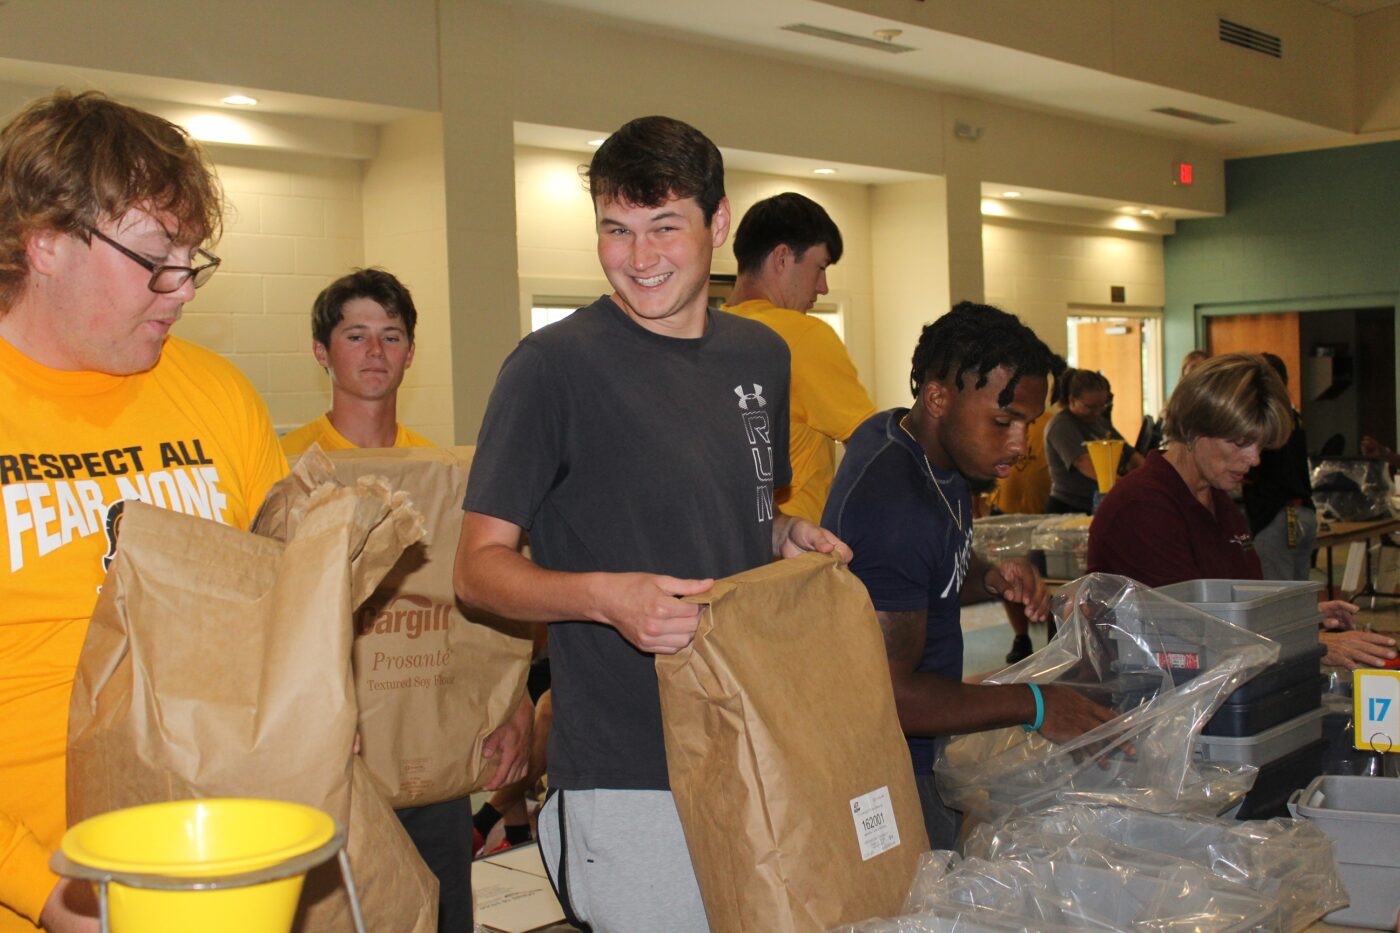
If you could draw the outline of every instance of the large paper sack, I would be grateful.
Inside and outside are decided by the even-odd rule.
[[[421,532],[416,514],[402,504],[391,505],[387,488],[320,490],[293,540],[287,544],[133,501],[125,503],[115,557],[98,600],[77,670],[69,721],[68,816],[71,823],[114,809],[165,800],[222,796],[267,797],[320,807],[348,827],[347,847],[369,930],[435,932],[437,885],[389,807],[377,795],[364,764],[352,754],[356,717],[350,666],[352,592],[369,592]],[[350,931],[349,906],[333,862],[313,872],[302,895],[299,931]]]
[[[271,490],[253,528],[283,540],[296,528],[311,491],[324,483],[354,485],[371,477],[384,477],[396,492],[406,493],[426,523],[424,539],[410,547],[355,615],[357,637],[353,651],[362,756],[392,807],[418,806],[457,798],[485,787],[495,773],[497,761],[482,754],[484,739],[507,720],[524,693],[533,642],[522,627],[474,613],[468,618],[455,598],[452,576],[472,448],[417,448],[323,452],[313,447],[298,460],[291,474]]]
[[[711,927],[718,933],[824,931],[838,924],[899,911],[928,843],[907,745],[899,727],[882,635],[864,586],[832,557],[809,554],[771,564],[717,582],[709,593],[695,600],[709,603],[692,646],[656,660],[670,778]]]

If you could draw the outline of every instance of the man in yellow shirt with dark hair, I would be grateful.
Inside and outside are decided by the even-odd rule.
[[[314,441],[325,450],[433,446],[430,441],[397,422],[397,393],[415,352],[414,334],[417,314],[410,292],[395,276],[379,268],[359,269],[335,281],[318,295],[313,305],[312,322],[313,352],[317,361],[329,373],[332,389],[332,408],[317,419],[287,434],[282,440],[282,448],[289,456],[302,454]]]
[[[246,529],[270,486],[287,471],[265,406],[243,375],[224,359],[168,334],[184,306],[220,265],[216,256],[200,247],[221,231],[223,197],[195,141],[173,124],[91,92],[75,96],[62,91],[31,104],[0,131],[0,398],[0,558],[8,573],[0,606],[0,933],[97,933],[96,905],[88,885],[61,880],[47,868],[65,828],[66,739],[71,689],[89,621],[109,561],[124,500],[133,499]]]
[[[791,486],[777,492],[776,500],[784,512],[819,524],[835,471],[835,441],[843,442],[876,410],[840,338],[828,324],[808,314],[819,295],[827,294],[826,269],[841,258],[843,247],[840,231],[822,206],[800,194],[788,192],[759,201],[744,216],[735,234],[734,249],[740,271],[726,311],[766,324],[784,339],[791,353],[790,426]]]

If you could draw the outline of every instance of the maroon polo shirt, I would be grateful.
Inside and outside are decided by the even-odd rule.
[[[1143,466],[1117,481],[1111,492],[1101,501],[1090,528],[1087,561],[1089,571],[1125,575],[1153,588],[1194,579],[1262,579],[1262,570],[1245,516],[1227,493],[1212,488],[1215,511],[1213,515],[1193,496],[1178,472],[1158,451],[1152,451]]]

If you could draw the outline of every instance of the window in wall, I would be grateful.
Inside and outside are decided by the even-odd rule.
[[[531,332],[537,331],[548,325],[562,320],[579,308],[589,305],[594,299],[589,298],[543,297],[537,296],[532,303],[531,312]]]
[[[1132,316],[1116,315],[1110,316],[1071,312],[1068,321],[1068,360],[1072,367],[1101,371],[1109,381],[1114,395],[1112,419],[1115,428],[1131,443],[1136,440],[1145,416],[1157,417],[1164,407],[1161,359],[1161,313],[1146,313]]]
[[[843,343],[845,338],[844,329],[844,318],[841,306],[835,303],[825,302],[818,302],[808,314],[821,320],[831,326]]]

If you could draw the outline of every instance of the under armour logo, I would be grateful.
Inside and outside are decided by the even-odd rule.
[[[753,392],[749,393],[744,393],[742,385],[734,387],[734,392],[739,398],[739,405],[741,409],[747,411],[749,407],[749,400],[756,400],[759,407],[763,407],[767,404],[761,394],[763,387],[758,384],[753,384]]]

